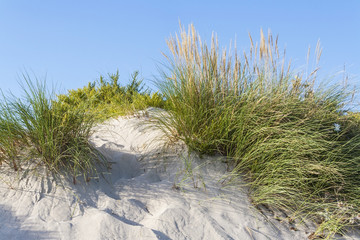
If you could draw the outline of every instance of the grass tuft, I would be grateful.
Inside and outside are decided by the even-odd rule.
[[[49,93],[46,89],[45,83],[38,81],[33,82],[28,75],[24,75],[25,85],[23,86],[24,96],[22,99],[18,99],[13,96],[9,99],[3,97],[3,101],[0,107],[0,132],[1,138],[0,143],[1,159],[9,164],[17,171],[26,161],[30,161],[35,164],[45,166],[49,171],[54,173],[72,176],[74,184],[78,176],[83,176],[86,181],[97,174],[97,167],[106,166],[106,160],[88,141],[95,123],[93,115],[80,108],[64,108],[62,103],[56,100],[53,94]]]
[[[168,65],[157,85],[169,103],[169,113],[158,117],[159,128],[173,138],[184,141],[190,149],[202,154],[219,154],[227,156],[234,168],[230,176],[243,176],[248,184],[251,200],[256,205],[263,205],[282,210],[297,220],[311,219],[322,223],[319,229],[325,230],[326,237],[340,231],[347,226],[359,225],[359,190],[360,176],[359,171],[360,155],[359,122],[354,115],[346,115],[345,104],[349,97],[347,88],[338,86],[322,87],[316,80],[316,70],[304,77],[301,73],[293,74],[291,63],[284,63],[285,56],[280,54],[276,39],[269,33],[267,38],[261,30],[260,45],[254,43],[250,35],[251,47],[249,53],[239,56],[236,51],[220,50],[216,36],[212,37],[210,48],[201,39],[192,24],[187,31],[180,25],[180,34],[170,38],[167,42],[171,54],[165,55]],[[317,47],[320,58],[321,49]],[[340,202],[346,208],[339,207]]]

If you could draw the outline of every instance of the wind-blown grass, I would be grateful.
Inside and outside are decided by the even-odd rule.
[[[94,124],[94,116],[80,108],[64,108],[60,101],[56,101],[55,97],[46,90],[45,84],[38,81],[34,82],[27,76],[25,76],[24,97],[16,99],[13,95],[10,99],[4,97],[0,109],[0,150],[2,160],[9,163],[17,171],[26,161],[30,161],[36,164],[45,166],[49,171],[57,174],[68,175],[72,176],[74,184],[78,176],[83,176],[86,180],[97,175],[97,167],[106,167],[106,160],[89,142],[89,136],[91,135]]]
[[[193,150],[201,154],[220,154],[228,156],[229,160],[234,167],[231,176],[242,175],[248,183],[250,198],[255,205],[264,205],[287,212],[289,217],[299,219],[309,218],[321,223],[317,235],[325,234],[328,238],[337,232],[341,232],[344,226],[358,225],[360,187],[359,160],[360,152],[359,125],[355,118],[345,114],[344,106],[349,96],[345,87],[321,87],[316,81],[316,70],[306,77],[301,74],[294,74],[290,64],[285,64],[277,45],[269,33],[267,40],[261,30],[260,45],[254,44],[250,35],[251,47],[249,53],[239,57],[235,49],[232,57],[231,51],[219,50],[216,37],[212,37],[211,48],[202,42],[192,25],[187,32],[182,27],[179,35],[171,38],[167,41],[171,55],[165,55],[168,62],[167,68],[158,82],[159,88],[169,102],[170,108],[169,113],[158,117],[159,127],[174,138],[182,140]],[[340,130],[335,129],[336,124],[340,125]],[[318,58],[322,53],[318,47]]]

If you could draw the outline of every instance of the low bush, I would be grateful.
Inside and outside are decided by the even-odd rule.
[[[83,88],[75,90],[71,90],[66,94],[58,95],[58,102],[61,103],[63,108],[71,109],[76,108],[85,109],[94,114],[99,121],[101,121],[109,118],[128,114],[138,110],[142,110],[149,107],[165,107],[165,102],[160,93],[150,93],[144,86],[139,78],[139,73],[135,71],[132,75],[129,84],[125,86],[121,86],[119,82],[119,71],[114,74],[110,74],[108,79],[106,79],[101,75],[99,81],[90,83]]]

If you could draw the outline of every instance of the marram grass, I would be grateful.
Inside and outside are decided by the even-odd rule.
[[[170,107],[169,114],[158,116],[158,126],[173,138],[182,140],[193,150],[201,154],[221,154],[227,156],[233,168],[229,182],[235,176],[241,175],[247,183],[251,200],[255,205],[265,205],[271,208],[284,210],[291,218],[301,220],[310,219],[320,223],[317,236],[331,237],[336,233],[340,233],[348,226],[359,226],[360,188],[360,157],[359,121],[352,115],[346,115],[345,104],[349,96],[346,88],[337,86],[321,88],[316,79],[316,70],[307,76],[293,73],[290,63],[285,63],[277,45],[270,33],[267,38],[261,33],[260,44],[254,44],[250,35],[251,47],[249,53],[239,56],[236,51],[219,50],[216,37],[212,38],[210,47],[201,40],[192,24],[187,32],[181,27],[180,34],[170,38],[167,42],[171,54],[166,55],[167,67],[158,81],[159,88],[167,100]],[[318,47],[318,58],[322,51]]]
[[[80,108],[64,109],[61,103],[55,100],[55,97],[47,91],[45,84],[39,81],[33,81],[25,75],[24,98],[15,98],[15,96],[8,98],[3,97],[3,99],[0,110],[0,156],[2,161],[7,162],[16,170],[20,169],[25,163],[25,161],[30,161],[37,165],[45,166],[49,171],[58,174],[66,175],[72,177],[75,184],[77,176],[83,176],[85,180],[97,176],[97,168],[106,167],[106,160],[88,141],[95,123],[94,118],[91,114]]]
[[[119,85],[119,73],[109,75],[109,81],[102,77],[98,83],[92,83],[81,89],[69,91],[66,95],[55,96],[47,91],[45,85],[38,81],[34,82],[25,75],[24,98],[3,97],[0,106],[0,162],[8,164],[17,172],[28,161],[44,166],[51,172],[73,177],[74,183],[79,175],[86,180],[98,174],[98,168],[107,167],[107,160],[88,142],[94,124],[105,119],[153,106],[167,108],[168,112],[159,114],[157,124],[170,138],[183,140],[190,149],[201,154],[220,154],[226,156],[233,169],[228,179],[230,184],[238,175],[244,178],[248,186],[250,199],[256,205],[264,205],[270,208],[283,210],[290,218],[301,221],[309,219],[319,223],[317,232],[312,236],[331,238],[337,233],[345,233],[347,228],[353,226],[360,227],[360,122],[358,113],[346,113],[345,106],[349,96],[346,87],[323,87],[316,81],[316,69],[307,76],[293,72],[291,64],[284,61],[285,56],[281,56],[277,43],[270,34],[266,38],[261,30],[260,44],[255,44],[250,36],[250,51],[240,56],[234,51],[220,50],[215,35],[212,39],[210,47],[201,40],[194,27],[190,26],[189,30],[180,29],[180,34],[167,40],[170,54],[165,56],[168,62],[167,67],[162,73],[163,78],[158,81],[159,93],[151,94],[143,89],[137,73],[133,74],[130,84],[123,87]]]
[[[0,104],[0,163],[6,163],[16,171],[20,169],[30,161],[37,166],[44,166],[52,173],[69,176],[76,182],[77,177],[81,176],[87,181],[92,177],[98,177],[98,170],[107,171],[108,161],[88,142],[93,128],[96,124],[109,118],[127,114],[150,107],[165,107],[165,102],[161,94],[157,93],[150,94],[148,90],[144,90],[144,86],[139,78],[139,72],[134,72],[128,85],[121,86],[119,82],[119,72],[109,75],[109,80],[101,75],[98,82],[91,82],[83,88],[75,90],[71,90],[66,94],[55,95],[47,90],[45,83],[37,80],[33,81],[28,75],[24,75],[25,84],[21,86],[25,97],[19,99],[14,96],[4,96]]]

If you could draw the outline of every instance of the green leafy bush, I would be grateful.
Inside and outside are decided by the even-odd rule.
[[[86,109],[96,115],[98,120],[104,120],[108,118],[127,114],[137,110],[141,110],[150,107],[165,107],[165,102],[161,94],[157,93],[150,94],[149,91],[145,90],[141,80],[139,80],[139,73],[135,71],[131,78],[130,84],[122,87],[119,83],[119,72],[115,74],[110,74],[108,80],[101,76],[98,82],[89,83],[88,85],[83,88],[75,90],[69,90],[68,94],[64,95],[59,95],[58,99],[63,108],[74,108]]]

